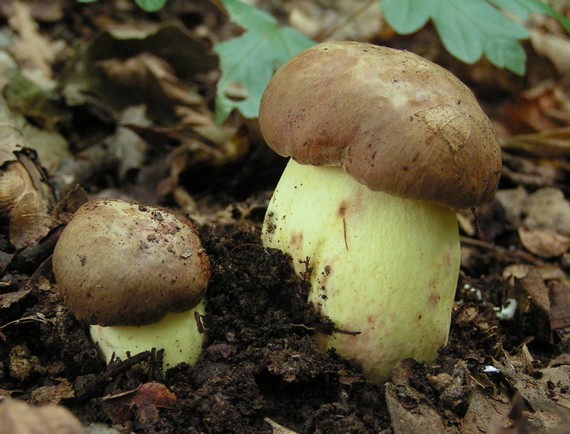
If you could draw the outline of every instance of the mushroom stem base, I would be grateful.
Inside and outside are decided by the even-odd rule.
[[[447,342],[460,262],[460,248],[455,211],[435,204],[397,197],[381,192],[374,192],[357,182],[338,167],[318,167],[302,165],[290,160],[270,202],[263,227],[262,239],[265,246],[275,248],[291,255],[293,268],[302,276],[309,274],[311,289],[309,300],[315,308],[334,321],[340,331],[329,336],[318,335],[317,339],[324,349],[334,348],[343,356],[360,362],[368,379],[377,382],[386,380],[396,362],[409,357],[422,361],[432,361],[441,347]]]
[[[196,315],[205,315],[205,303],[203,301],[194,308],[188,311],[168,314],[161,320],[155,323],[141,326],[102,326],[94,325],[90,326],[90,334],[102,357],[108,364],[114,355],[121,359],[125,359],[128,352],[132,355],[154,348],[158,350],[164,349],[163,371],[183,362],[193,365],[196,361],[201,351],[205,336],[198,325]]]

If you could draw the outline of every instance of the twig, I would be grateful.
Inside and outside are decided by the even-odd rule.
[[[523,260],[537,266],[543,266],[547,264],[541,259],[529,253],[523,251],[519,249],[513,250],[484,241],[463,236],[460,236],[460,241],[464,244],[473,246],[488,250],[494,251],[500,254],[511,257],[515,257]]]

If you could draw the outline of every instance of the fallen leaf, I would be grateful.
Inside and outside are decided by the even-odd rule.
[[[269,418],[265,418],[264,421],[270,425],[272,430],[272,434],[297,434],[296,432],[289,429],[277,423]]]
[[[518,234],[522,244],[529,252],[544,258],[550,258],[560,256],[566,252],[570,246],[570,237],[565,236],[548,229],[531,229],[523,225],[518,228]]]
[[[22,299],[26,297],[32,290],[27,288],[26,289],[22,289],[18,291],[0,294],[0,308],[8,308],[13,304],[18,302]]]
[[[501,145],[504,150],[520,152],[538,158],[544,158],[555,159],[564,166],[563,161],[570,156],[570,127],[563,127],[559,128],[545,130],[530,134],[522,134],[509,137],[503,140]]]
[[[386,400],[394,434],[402,434],[426,432],[430,432],[444,434],[456,434],[460,432],[457,429],[446,425],[441,415],[429,404],[427,399],[421,393],[409,386],[388,383],[386,386]]]
[[[18,160],[0,167],[0,184],[4,198],[1,213],[9,219],[9,235],[11,244],[17,249],[21,249],[31,245],[47,234],[56,223],[51,216],[51,212],[55,204],[55,196],[47,180],[47,176],[35,157],[34,153],[30,150],[25,150],[17,155]]]
[[[163,384],[155,382],[149,382],[141,385],[132,397],[132,402],[136,405],[140,407],[144,405],[152,405],[161,408],[172,406],[176,401],[176,395],[173,393]]]
[[[325,3],[312,1],[297,1],[293,3],[289,17],[289,23],[295,28],[300,30],[303,34],[320,41],[332,39],[337,40],[348,40],[365,41],[382,32],[383,23],[382,14],[377,3],[366,0],[359,0],[355,1],[333,0]]]
[[[502,275],[503,279],[511,286],[514,286],[514,278],[521,278],[527,274],[531,265],[527,264],[513,264],[504,268]],[[545,281],[560,279],[567,277],[565,273],[561,268],[559,264],[551,263],[547,263],[541,266],[534,266]]]
[[[7,82],[3,90],[3,96],[12,113],[13,121],[16,127],[21,130],[28,125],[28,121],[36,127],[43,130],[47,133],[56,131],[64,126],[69,126],[72,116],[70,111],[61,104],[59,97],[55,91],[50,90],[46,90],[37,85],[29,79],[19,70],[13,69],[5,73],[4,76]]]
[[[564,194],[560,189],[554,188],[544,188],[538,190],[529,196],[523,208],[523,212],[527,215],[523,223],[530,228],[549,229],[566,236],[570,236],[570,202],[565,198]]]
[[[528,186],[534,189],[552,186],[560,175],[559,170],[560,163],[554,160],[534,159],[504,152],[503,155],[503,170],[502,177],[510,181],[516,185]]]
[[[52,386],[45,386],[34,389],[31,394],[30,404],[35,405],[39,405],[56,404],[60,403],[63,399],[72,398],[75,396],[73,385],[65,379],[59,379],[59,384]]]
[[[158,419],[159,415],[157,409],[173,406],[177,399],[175,394],[170,391],[166,386],[160,383],[150,382],[141,385],[136,389],[113,396],[109,396],[104,398],[105,409],[114,422],[123,424],[128,421],[134,420],[138,428],[147,432],[153,426]]]
[[[461,422],[461,434],[479,434],[489,432],[491,427],[498,428],[505,428],[509,426],[509,421],[508,416],[510,409],[509,399],[501,394],[494,394],[490,396],[478,389],[474,389],[468,409],[464,417]]]
[[[533,47],[536,52],[548,58],[554,65],[557,71],[562,75],[570,73],[570,41],[568,37],[542,31],[534,28],[530,33],[530,40]]]
[[[537,340],[550,343],[552,339],[549,314],[550,314],[550,302],[548,294],[548,289],[539,273],[534,267],[530,267],[526,275],[520,278],[515,278],[514,297],[517,302],[517,310],[514,316],[519,328],[530,336],[534,336]]]
[[[562,340],[570,340],[570,284],[566,281],[553,281],[548,283],[549,291],[549,295],[551,304],[550,313],[550,322],[552,329],[558,333]]]
[[[3,433],[11,434],[20,433],[48,433],[84,434],[85,432],[81,423],[69,410],[62,406],[56,405],[48,405],[41,407],[33,407],[22,401],[9,398],[5,398],[0,404],[0,426]]]
[[[545,130],[553,129],[562,126],[557,120],[552,118],[549,113],[558,109],[558,101],[554,90],[554,86],[551,82],[541,83],[541,84],[518,95],[515,102],[507,103],[502,106],[502,116],[511,133],[516,134],[527,134]]]
[[[41,87],[48,88],[52,86],[51,80],[52,74],[51,66],[55,59],[55,51],[49,40],[40,34],[37,24],[31,15],[29,6],[18,1],[12,2],[12,13],[9,22],[10,27],[20,36],[19,40],[13,44],[11,51],[22,69],[29,72],[28,77]]]
[[[517,228],[520,224],[522,211],[528,197],[528,194],[522,185],[512,189],[504,189],[497,191],[495,197],[503,207],[505,211],[507,219]]]
[[[152,27],[146,32],[114,29],[101,34],[82,50],[78,50],[72,65],[61,81],[62,93],[68,104],[74,106],[88,104],[95,106],[103,113],[115,119],[119,119],[124,109],[130,106],[145,104],[150,117],[155,116],[154,120],[171,123],[175,121],[173,102],[188,104],[199,100],[200,104],[204,104],[202,100],[196,98],[196,92],[191,90],[190,79],[194,79],[194,74],[212,70],[217,64],[216,58],[203,43],[182,27],[174,25],[165,25],[158,28]],[[145,91],[135,85],[142,83]],[[135,82],[129,81],[134,77]]]

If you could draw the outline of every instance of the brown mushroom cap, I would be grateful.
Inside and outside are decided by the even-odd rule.
[[[372,190],[433,202],[457,209],[473,207],[490,200],[497,187],[501,170],[501,153],[490,122],[470,90],[447,70],[413,53],[363,43],[333,41],[317,45],[299,54],[276,72],[266,89],[261,102],[259,120],[261,131],[269,146],[281,155],[291,157],[302,164],[342,166],[352,177]]]
[[[89,202],[80,207],[62,233],[55,249],[52,259],[54,275],[67,307],[82,321],[105,326],[118,325],[140,325],[156,322],[170,312],[186,311],[197,305],[205,292],[211,273],[209,260],[202,247],[194,226],[189,219],[165,209],[131,203],[113,199],[102,199]]]

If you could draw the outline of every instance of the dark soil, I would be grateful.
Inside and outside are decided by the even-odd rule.
[[[118,163],[104,158],[91,162],[84,153],[75,159],[86,166],[77,179],[82,188],[62,202],[70,209],[59,210],[59,216],[69,215],[85,198],[106,192],[176,208],[180,207],[173,188],[155,197],[155,188],[167,177],[196,201],[194,218],[212,265],[212,278],[206,293],[207,313],[202,319],[207,342],[196,366],[182,364],[162,373],[160,352],[155,349],[104,365],[89,338],[87,326],[76,320],[63,304],[51,271],[50,256],[64,224],[55,227],[35,243],[21,250],[12,247],[6,219],[0,228],[0,399],[10,397],[36,405],[55,403],[71,409],[84,425],[103,424],[121,433],[283,433],[399,433],[416,432],[479,433],[568,432],[570,391],[568,377],[569,323],[555,329],[555,317],[538,306],[532,294],[540,291],[565,310],[561,285],[570,269],[567,257],[545,260],[526,252],[517,235],[517,229],[498,200],[478,209],[474,233],[463,232],[463,256],[449,341],[432,365],[402,360],[386,384],[368,384],[359,365],[332,352],[323,353],[312,338],[316,332],[330,332],[334,326],[306,304],[307,284],[292,271],[287,256],[261,246],[260,229],[267,203],[285,162],[266,149],[254,124],[236,116],[229,121],[237,125],[243,153],[229,162],[175,151],[183,140],[160,129],[136,130],[152,144],[144,162],[124,176],[119,175]],[[61,21],[42,25],[45,33],[69,43],[90,40],[111,16],[114,22],[142,23],[176,20],[192,31],[203,25],[219,37],[237,32],[212,3],[172,1],[161,13],[151,18],[134,7],[121,9],[102,1],[89,6],[65,1]],[[100,114],[101,107],[88,105],[66,109],[71,119],[58,127],[76,155],[110,135],[116,126],[108,114]],[[560,273],[546,282],[523,278],[512,283],[502,272],[514,263],[542,267],[556,266]],[[206,107],[213,107],[215,76],[195,76],[197,89]],[[497,312],[512,298],[528,302],[513,318],[498,319]],[[502,181],[501,188],[517,187],[513,167],[509,178]],[[558,176],[551,181],[567,192],[567,178]],[[46,177],[57,191],[58,173]],[[61,74],[67,65],[63,59],[53,67]],[[42,126],[41,119],[28,117],[35,125]],[[495,107],[500,103],[491,99],[485,103]]]

